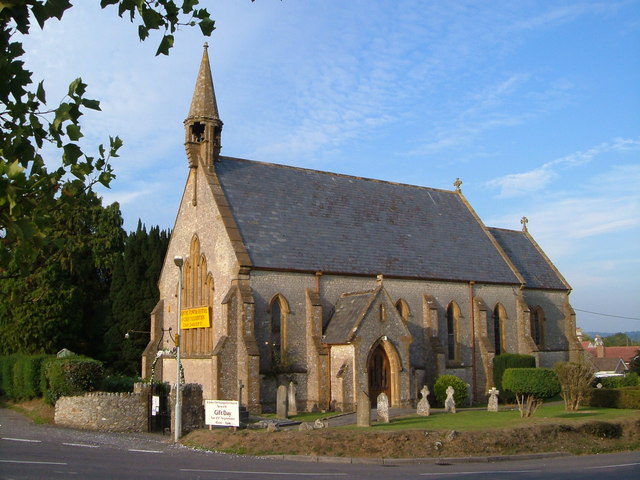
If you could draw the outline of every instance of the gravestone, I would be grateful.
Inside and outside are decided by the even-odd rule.
[[[454,396],[455,391],[452,386],[448,386],[445,392],[447,396],[445,402],[445,411],[448,412],[452,413],[456,413],[456,407],[455,403]]]
[[[321,429],[328,428],[328,421],[323,419],[316,419],[313,425],[313,428],[316,429]]]
[[[288,416],[294,416],[298,414],[297,408],[296,397],[296,387],[293,381],[290,381],[288,388],[288,401],[287,412]]]
[[[493,388],[488,392],[489,397],[487,410],[490,412],[498,412],[498,399],[499,389],[498,391],[495,387],[491,387]]]
[[[288,418],[287,413],[288,407],[287,403],[288,388],[284,385],[280,385],[277,390],[277,394],[276,407],[277,418],[284,419]]]
[[[357,426],[362,427],[371,427],[371,410],[369,397],[365,391],[359,391],[357,398]]]
[[[389,416],[389,401],[386,393],[382,392],[377,398],[377,421],[383,423],[390,423]]]
[[[427,398],[430,392],[428,388],[425,384],[420,392],[422,396],[417,405],[417,414],[423,416],[430,416],[430,405]]]

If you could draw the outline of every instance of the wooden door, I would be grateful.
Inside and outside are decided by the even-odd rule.
[[[391,397],[390,366],[388,356],[380,343],[369,357],[368,372],[369,394],[372,407],[376,407],[378,395],[383,392],[386,394],[390,401]]]

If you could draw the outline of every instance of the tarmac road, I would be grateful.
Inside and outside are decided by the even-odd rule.
[[[340,463],[340,459],[325,462],[291,461],[229,455],[198,451],[172,444],[170,437],[152,434],[119,434],[73,430],[47,425],[35,425],[18,413],[0,408],[0,479],[147,479],[259,480],[268,479],[360,479],[364,480],[445,479],[578,479],[582,480],[625,479],[640,478],[640,452],[579,457],[564,457],[511,460],[492,463],[478,459],[471,464],[459,459],[454,463],[437,464],[433,463],[384,465],[365,463]]]

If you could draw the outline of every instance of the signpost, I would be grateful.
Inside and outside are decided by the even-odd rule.
[[[214,425],[219,426],[236,427],[240,426],[239,403],[238,401],[205,400],[205,424],[210,426]]]

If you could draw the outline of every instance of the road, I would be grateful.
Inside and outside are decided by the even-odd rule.
[[[153,479],[252,480],[275,479],[357,479],[361,480],[448,479],[557,479],[596,480],[640,478],[640,452],[580,457],[565,457],[492,463],[458,463],[446,465],[424,464],[373,465],[369,464],[315,463],[246,457],[197,451],[172,444],[169,437],[144,434],[120,434],[71,430],[48,425],[35,425],[16,412],[0,408],[0,480],[39,479]]]

